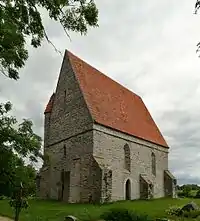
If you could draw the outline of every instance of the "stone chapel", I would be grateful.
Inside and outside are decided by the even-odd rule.
[[[55,199],[72,203],[91,202],[97,202],[101,203],[120,200],[146,199],[164,197],[174,197],[175,193],[176,179],[170,172],[168,168],[168,159],[169,147],[156,124],[152,118],[141,97],[119,84],[70,52],[66,51],[64,57],[56,90],[51,97],[45,109],[44,144],[44,153],[48,157],[40,171],[39,196],[44,199]]]

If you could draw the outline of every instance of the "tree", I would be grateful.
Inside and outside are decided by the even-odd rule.
[[[33,126],[32,122],[28,120],[24,120],[22,123],[18,124],[16,118],[8,114],[11,109],[11,103],[7,102],[6,104],[0,104],[0,194],[3,194],[12,197],[10,204],[15,210],[15,221],[19,221],[19,214],[23,208],[27,208],[28,204],[26,198],[30,194],[35,192],[36,188],[35,182],[36,172],[34,168],[31,165],[25,166],[23,159],[26,157],[32,162],[37,162],[39,157],[42,158],[42,154],[40,153],[41,145],[41,138],[33,132],[32,127]]]
[[[192,189],[190,185],[185,185],[183,188],[183,193],[185,197],[189,197]]]
[[[200,191],[199,189],[196,193],[195,198],[198,198],[199,200],[200,196]]]
[[[0,0],[0,69],[1,73],[10,78],[17,80],[19,76],[18,70],[25,65],[25,62],[28,58],[28,52],[25,47],[28,36],[31,40],[31,45],[36,48],[40,46],[43,39],[46,38],[47,41],[53,45],[49,39],[44,27],[39,9],[43,8],[47,10],[50,18],[60,23],[69,37],[68,31],[74,31],[82,34],[86,34],[88,30],[88,27],[94,27],[98,26],[98,11],[93,0]]]
[[[197,14],[197,13],[200,8],[200,0],[196,0],[195,9],[195,14]],[[198,53],[200,50],[200,41],[197,45],[197,49],[196,52]]]
[[[6,154],[1,152],[0,150],[1,158],[5,159],[1,162],[0,177],[0,196],[3,196],[12,197],[13,193],[13,191],[17,185],[18,187],[21,181],[22,182],[24,187],[24,192],[22,193],[26,196],[31,196],[36,194],[36,185],[35,181],[36,175],[36,170],[30,165],[24,165],[24,163],[22,159],[21,159],[15,154],[11,152]],[[9,176],[11,173],[12,175],[11,180]],[[5,164],[5,160],[6,158],[7,162]],[[5,173],[5,169],[6,167],[6,171]],[[8,173],[7,171],[9,171],[9,175]]]
[[[200,8],[200,0],[196,0],[195,9],[195,14],[197,14],[197,13]]]
[[[11,105],[8,101],[6,104],[0,104],[0,182],[0,187],[5,187],[5,189],[0,188],[2,192],[0,193],[10,196],[12,191],[14,187],[19,185],[22,182],[24,186],[28,193],[34,186],[33,182],[36,175],[35,170],[30,165],[25,167],[23,159],[28,157],[30,162],[37,162],[39,158],[42,158],[41,149],[41,138],[33,132],[32,127],[32,122],[28,120],[24,120],[21,124],[18,124],[17,119],[9,115],[9,111],[11,110]]]

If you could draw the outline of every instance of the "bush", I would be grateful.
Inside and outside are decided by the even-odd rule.
[[[8,198],[7,197],[3,195],[1,195],[0,198],[0,200],[4,200]]]
[[[198,190],[195,196],[195,198],[200,198],[200,190]]]
[[[177,193],[178,197],[183,198],[193,198],[194,196],[191,191],[186,192],[188,191],[181,191]]]
[[[177,193],[178,197],[182,198],[186,197],[184,192],[182,191]]]
[[[166,211],[167,214],[171,216],[179,216],[181,211],[181,207],[174,206],[172,207],[171,207],[167,210]]]
[[[116,209],[111,209],[111,210],[102,214],[100,218],[105,220],[108,221],[151,221],[151,219],[146,215],[140,215],[132,211],[130,211],[126,209],[118,208],[114,208]]]

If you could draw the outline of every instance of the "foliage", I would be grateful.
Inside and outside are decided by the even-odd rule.
[[[191,190],[199,190],[200,188],[197,184],[186,184],[179,186],[177,184],[177,189],[180,190],[184,190],[186,187],[186,189],[189,188]]]
[[[178,197],[181,198],[185,197],[184,193],[182,192],[184,191],[178,191],[177,194]]]
[[[7,196],[1,195],[0,196],[0,200],[6,200],[7,198]]]
[[[199,187],[197,188],[191,188],[191,191],[188,187],[188,190],[186,187],[186,190],[184,186],[184,188],[182,187],[180,188],[179,186],[179,190],[177,192],[178,197],[183,198],[185,197],[190,198],[196,198],[196,195],[199,189]]]
[[[197,14],[197,13],[200,8],[200,0],[196,0],[195,9],[195,14]],[[200,41],[197,45],[197,51],[195,52],[199,52],[200,50]]]
[[[11,105],[9,102],[5,104],[0,104],[0,158],[0,195],[11,196],[12,191],[14,187],[19,185],[22,181],[25,188],[27,195],[29,192],[33,193],[35,188],[34,180],[36,175],[35,169],[31,165],[25,166],[24,163],[23,158],[29,158],[29,161],[33,162],[37,162],[39,157],[43,157],[40,152],[41,146],[41,138],[33,132],[32,127],[32,122],[28,120],[24,120],[21,124],[18,124],[17,119],[8,114],[11,109]]]
[[[200,8],[200,0],[196,0],[195,9],[195,13],[197,13]]]
[[[185,197],[189,197],[190,195],[191,190],[192,190],[190,186],[185,186],[183,190],[183,193]]]
[[[166,213],[171,216],[178,216],[180,213],[181,209],[182,208],[175,205],[166,210]]]
[[[13,197],[10,202],[10,206],[14,208],[15,212],[15,221],[18,221],[19,219],[19,217],[21,210],[25,208],[26,210],[28,207],[28,203],[26,199],[26,198],[23,197],[23,187],[22,182],[19,187],[15,189],[15,191]]]
[[[196,193],[195,198],[200,198],[200,191],[199,189]]]
[[[177,190],[178,189],[178,191],[177,191],[178,197],[184,198],[183,197],[191,198],[195,198],[197,193],[200,189],[200,187],[198,185],[194,184],[184,184],[186,185],[178,186]]]
[[[37,174],[35,168],[33,166],[29,165],[25,166],[18,168],[17,173],[17,180],[15,180],[15,183],[20,183],[20,180],[23,184],[23,196],[32,196],[36,194],[36,181],[35,183],[36,175]]]
[[[131,211],[127,209],[121,208],[115,208],[108,211],[106,212],[101,215],[101,218],[107,221],[137,221],[146,221],[151,219],[146,215],[140,215],[135,212]]]
[[[17,201],[16,199],[12,199],[10,202],[10,206],[15,208],[19,207],[27,209],[28,207],[28,201],[24,198],[23,197],[21,201]]]
[[[3,200],[4,196],[11,197],[12,195],[13,190],[15,187],[15,185],[17,185],[21,182],[23,183],[24,189],[24,193],[23,191],[24,196],[34,196],[36,192],[36,184],[35,180],[36,176],[36,172],[35,168],[32,167],[34,166],[28,165],[27,166],[23,164],[21,165],[13,165],[13,167],[10,167],[6,169],[10,169],[10,173],[12,170],[13,177],[12,175],[12,180],[9,180],[6,174],[1,174],[0,177],[1,181],[0,182],[0,195]],[[17,158],[18,158],[16,155],[14,156]],[[19,161],[21,160],[19,159],[18,159]],[[0,170],[1,172],[1,168]]]
[[[98,11],[93,0],[60,0],[12,0],[10,1],[6,0],[0,0],[0,48],[0,71],[5,75],[16,80],[19,78],[18,70],[24,66],[25,62],[28,58],[28,50],[25,48],[28,37],[31,41],[31,45],[36,48],[41,45],[42,40],[45,38],[51,43],[48,37],[44,27],[39,9],[44,8],[48,13],[50,18],[60,23],[63,27],[67,35],[68,35],[67,31],[74,31],[82,34],[86,34],[88,30],[88,27],[96,27],[98,19]]]

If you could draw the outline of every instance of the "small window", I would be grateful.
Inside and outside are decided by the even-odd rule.
[[[66,101],[66,89],[64,92],[64,104]]]
[[[156,175],[156,157],[154,153],[151,154],[152,166],[152,173],[155,177]]]
[[[66,158],[66,146],[64,144],[63,150],[64,154],[63,152],[64,158]]]
[[[131,169],[131,162],[130,153],[130,149],[128,144],[125,144],[124,147],[124,166],[126,170],[130,171]]]

